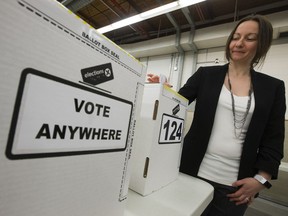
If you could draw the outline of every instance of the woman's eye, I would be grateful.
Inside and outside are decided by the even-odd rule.
[[[248,36],[247,40],[250,41],[256,41],[257,39],[253,37],[254,38],[249,38]]]

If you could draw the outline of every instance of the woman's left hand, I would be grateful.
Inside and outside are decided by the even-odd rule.
[[[253,202],[255,195],[265,188],[265,186],[264,186],[255,179],[253,178],[247,178],[236,181],[231,186],[238,187],[240,188],[234,193],[226,195],[230,198],[230,201],[234,201],[236,205],[245,204],[245,203],[249,205]]]

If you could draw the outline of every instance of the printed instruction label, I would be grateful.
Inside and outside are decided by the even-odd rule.
[[[133,103],[96,90],[29,68],[22,72],[9,138],[6,154],[9,159],[16,159],[59,156],[95,153],[115,151],[122,151],[126,149],[128,139]]]

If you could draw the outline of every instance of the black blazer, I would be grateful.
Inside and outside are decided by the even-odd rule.
[[[271,174],[273,179],[277,178],[280,162],[283,157],[284,129],[286,105],[285,94],[285,89],[284,82],[280,80],[258,72],[251,70],[251,74],[255,100],[255,108],[246,136],[243,146],[238,176],[238,179],[254,176],[258,170],[262,170]],[[228,64],[220,66],[201,67],[189,78],[187,82],[179,91],[180,94],[188,99],[190,103],[196,99],[195,111],[192,124],[184,140],[183,148],[180,167],[180,171],[189,175],[197,176],[199,168],[206,151],[211,133],[218,101],[222,86],[223,86],[226,73],[228,69]]]

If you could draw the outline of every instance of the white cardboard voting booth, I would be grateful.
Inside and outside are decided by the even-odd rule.
[[[154,191],[156,191],[176,180],[178,175],[183,138],[184,124],[188,102],[189,101],[172,89],[162,84],[149,83],[145,84],[142,103],[139,120],[137,120],[135,134],[135,138],[133,142],[132,170],[129,188],[144,196],[151,194]]]
[[[98,216],[123,216],[128,191],[130,158],[137,110],[141,100],[146,72],[143,65],[68,10],[56,1],[50,0],[10,0],[0,2],[0,71],[1,75],[0,84],[0,214],[4,216],[29,216],[33,215],[50,216],[69,216],[73,215]]]

